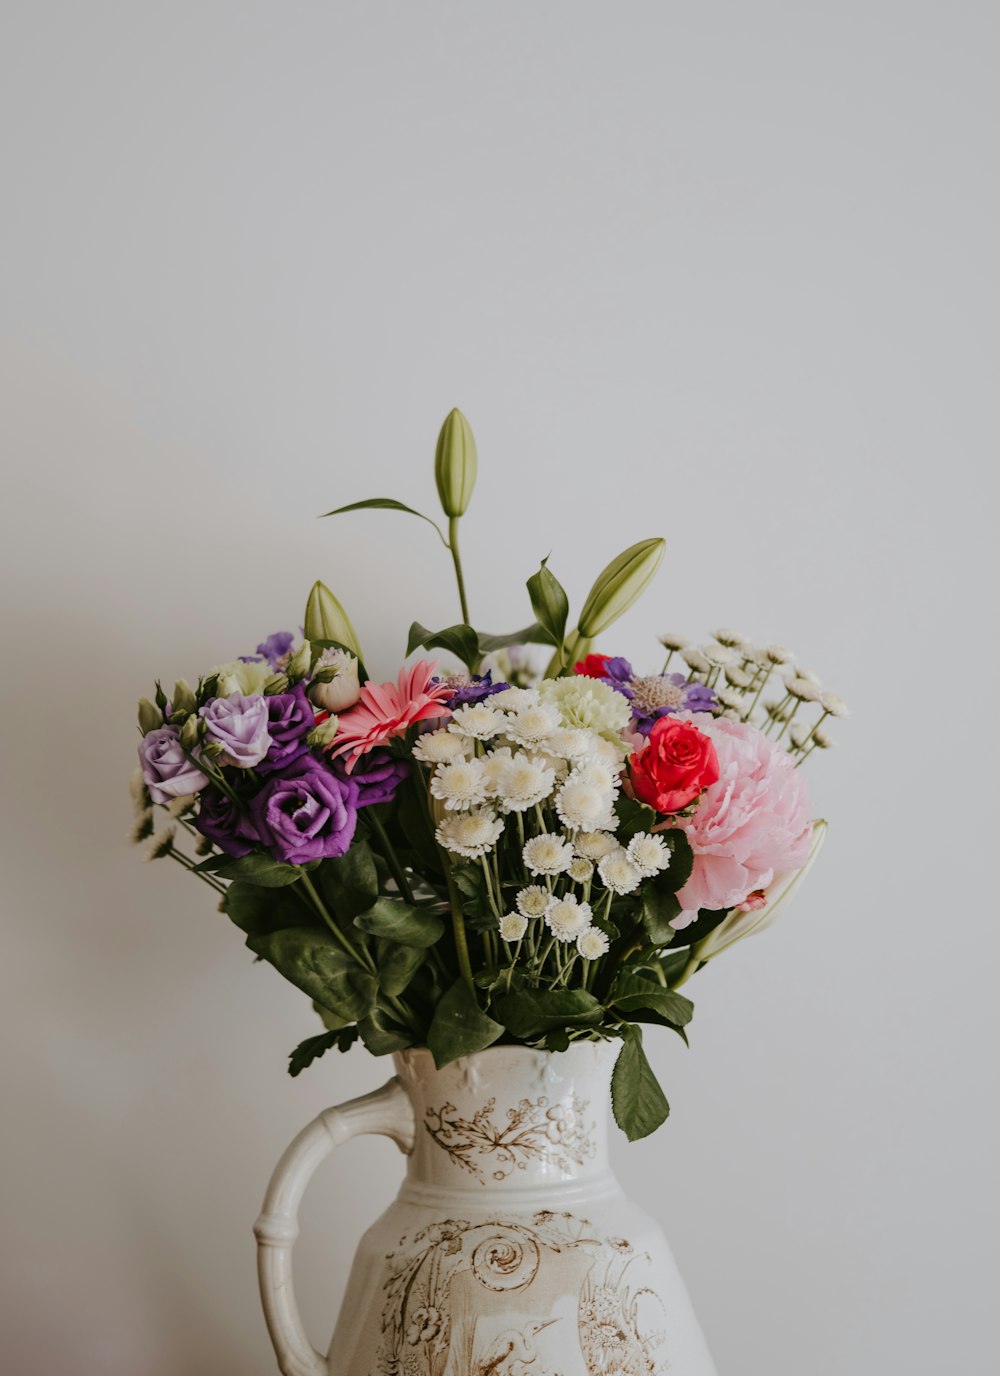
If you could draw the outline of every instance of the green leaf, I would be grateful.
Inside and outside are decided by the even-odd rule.
[[[416,769],[403,783],[396,796],[396,819],[407,844],[422,867],[436,876],[442,873],[441,858],[437,848],[427,812],[416,790],[424,786],[420,773]]]
[[[378,897],[378,875],[374,856],[367,840],[358,838],[343,856],[327,858],[321,862],[314,877],[322,897],[341,926],[349,926],[358,914],[369,909]]]
[[[420,949],[425,949],[435,944],[444,933],[444,925],[440,918],[426,911],[409,905],[402,900],[382,896],[369,909],[355,917],[354,925],[369,934]]]
[[[379,1056],[393,1053],[413,1045],[413,1035],[400,1025],[379,1005],[364,1019],[358,1023],[358,1031],[364,1045],[371,1054]]]
[[[448,541],[438,525],[433,519],[394,499],[386,498],[373,498],[352,503],[322,514],[322,518],[365,509],[390,510],[398,511],[415,516],[431,525],[436,531],[443,544],[448,548]]]
[[[418,646],[429,650],[437,648],[444,649],[453,654],[471,670],[480,658],[479,638],[476,633],[470,626],[460,623],[434,633],[416,621],[411,624],[408,640],[406,654],[410,655]]]
[[[671,861],[668,870],[662,872],[669,881],[675,892],[682,888],[689,880],[693,868],[694,854],[686,833],[681,828],[668,828],[658,833],[671,851]]]
[[[438,1004],[427,1037],[427,1043],[438,1069],[461,1057],[483,1049],[498,1040],[505,1028],[482,1011],[472,992],[460,978],[444,995]]]
[[[700,910],[698,916],[693,923],[686,927],[681,929],[676,933],[675,944],[692,947],[702,940],[726,920],[731,910]]]
[[[290,1054],[288,1072],[290,1076],[295,1077],[327,1051],[337,1045],[340,1033],[333,1031],[328,1031],[303,1040]]]
[[[630,839],[637,834],[651,832],[657,818],[655,810],[643,803],[622,793],[615,802],[614,809],[619,820],[616,833],[622,845],[627,845]]]
[[[384,940],[377,943],[377,953],[378,980],[380,990],[390,996],[397,996],[405,991],[426,957],[425,950],[410,945]]]
[[[616,1009],[626,1013],[636,1010],[648,1009],[657,1013],[672,1027],[684,1027],[691,1021],[694,1009],[692,1001],[674,990],[666,989],[659,985],[635,979],[628,986],[628,992],[615,993],[612,1000]]]
[[[223,896],[219,906],[241,930],[248,934],[264,934],[292,926],[321,925],[320,916],[312,914],[306,906],[294,898],[292,891],[277,893],[272,889],[241,881],[233,881]]]
[[[669,880],[661,873],[645,884],[642,890],[642,923],[650,942],[657,946],[667,946],[675,937],[676,931],[670,924],[672,919],[677,917],[681,910],[680,903]]]
[[[311,642],[317,640],[332,641],[347,649],[361,661],[363,657],[357,635],[344,608],[330,590],[318,580],[310,591],[304,617],[304,636]]]
[[[569,610],[569,602],[565,590],[548,568],[546,558],[541,563],[539,570],[526,581],[533,611],[539,624],[546,634],[547,641],[561,651],[564,643],[566,626]]]
[[[612,1074],[611,1087],[612,1104],[615,1120],[631,1142],[649,1135],[664,1122],[669,1113],[669,1105],[650,1066],[643,1050],[641,1029],[628,1024],[620,1030],[623,1045]]]
[[[246,944],[256,954],[269,962],[283,975],[311,998],[341,1018],[352,1021],[365,1017],[375,1005],[376,979],[342,950],[325,930],[306,928],[286,928],[276,932],[250,936]]]
[[[230,859],[224,864],[216,868],[215,872],[222,878],[233,880],[242,880],[248,883],[267,888],[279,888],[296,882],[302,876],[300,867],[277,861],[262,853],[252,853],[237,859]]]
[[[568,1026],[596,1026],[602,1019],[602,1009],[596,998],[585,990],[563,990],[523,989],[494,999],[494,1009],[508,1031],[520,1040],[529,1040],[551,1030]]]
[[[490,634],[480,632],[478,636],[481,654],[486,654],[515,645],[530,643],[549,643],[543,627],[536,621],[530,625],[514,632],[503,634]]]

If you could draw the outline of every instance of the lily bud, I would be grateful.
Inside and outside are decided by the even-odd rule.
[[[186,680],[182,679],[175,682],[171,701],[173,711],[183,711],[189,713],[194,712],[196,708],[196,701],[195,694]]]
[[[307,641],[320,640],[334,641],[344,646],[360,660],[362,656],[356,633],[345,610],[333,594],[321,581],[317,581],[310,592],[304,618],[304,634]]]
[[[437,443],[435,463],[435,478],[442,507],[448,518],[462,517],[469,506],[476,481],[478,464],[476,445],[470,425],[458,408],[451,410],[441,429]]]
[[[307,674],[311,665],[312,649],[310,642],[306,638],[290,658],[286,667],[286,671],[290,680],[296,682]]]
[[[163,716],[160,710],[146,697],[140,697],[138,704],[138,722],[143,735],[163,725]]]
[[[662,537],[639,542],[622,553],[603,570],[596,580],[588,596],[578,622],[578,631],[581,638],[588,640],[595,638],[617,620],[637,599],[654,576],[662,560],[665,544]]]

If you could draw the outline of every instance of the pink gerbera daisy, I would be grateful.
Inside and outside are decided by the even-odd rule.
[[[340,715],[337,733],[330,752],[331,757],[349,756],[345,769],[350,773],[362,755],[396,737],[404,735],[411,725],[430,718],[445,718],[452,715],[443,702],[453,695],[453,688],[444,683],[432,683],[437,664],[422,660],[400,670],[397,683],[374,684],[369,680],[361,689],[360,699],[354,707]]]

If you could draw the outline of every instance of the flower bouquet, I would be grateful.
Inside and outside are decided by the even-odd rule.
[[[462,620],[436,632],[414,621],[406,651],[442,652],[448,664],[418,657],[388,682],[376,682],[345,608],[320,581],[309,594],[302,637],[273,634],[250,654],[140,701],[135,840],[149,842],[151,857],[171,857],[219,894],[220,908],[245,935],[247,947],[307,994],[324,1026],[290,1054],[293,1076],[330,1048],[345,1051],[359,1039],[375,1056],[425,1045],[439,1067],[498,1042],[561,1051],[583,1038],[622,1042],[612,1081],[613,1114],[631,1140],[660,1126],[669,1107],[643,1052],[642,1027],[656,1023],[684,1035],[694,1007],[680,988],[719,953],[769,923],[819,848],[826,825],[813,819],[800,764],[830,744],[826,720],[847,710],[779,645],[759,649],[734,630],[719,630],[708,645],[662,635],[663,662],[654,673],[638,673],[626,658],[594,652],[593,645],[651,582],[664,552],[660,538],[636,543],[601,571],[572,626],[567,595],[545,559],[526,584],[534,621],[510,635],[484,634],[471,626],[459,546],[459,528],[476,484],[476,448],[466,419],[453,410],[439,436],[434,474],[447,529],[394,499],[366,499],[327,515],[373,508],[409,513],[433,524],[454,565]]]

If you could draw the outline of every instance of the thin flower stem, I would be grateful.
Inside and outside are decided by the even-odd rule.
[[[461,906],[460,896],[454,881],[448,855],[439,847],[448,891],[452,920],[452,927],[457,959],[460,973],[470,992],[475,998],[475,992]]]
[[[172,848],[167,854],[184,867],[187,871],[195,874],[215,891],[221,895],[225,894],[227,890],[225,886],[215,880],[206,872],[197,870],[196,864]]]
[[[355,961],[367,967],[371,974],[377,973],[375,965],[367,951],[359,950],[341,930],[332,917],[306,871],[300,868],[300,878],[304,887],[309,894],[317,911],[342,947]]]
[[[449,546],[452,557],[456,578],[463,620],[464,624],[469,625],[470,621],[463,572],[459,550],[458,537],[459,517],[449,517]],[[473,666],[469,665],[470,669],[474,671]]]
[[[367,818],[378,836],[384,857],[388,864],[394,880],[404,900],[412,906],[414,902],[413,893],[387,833],[374,808],[369,808],[367,812]]]

